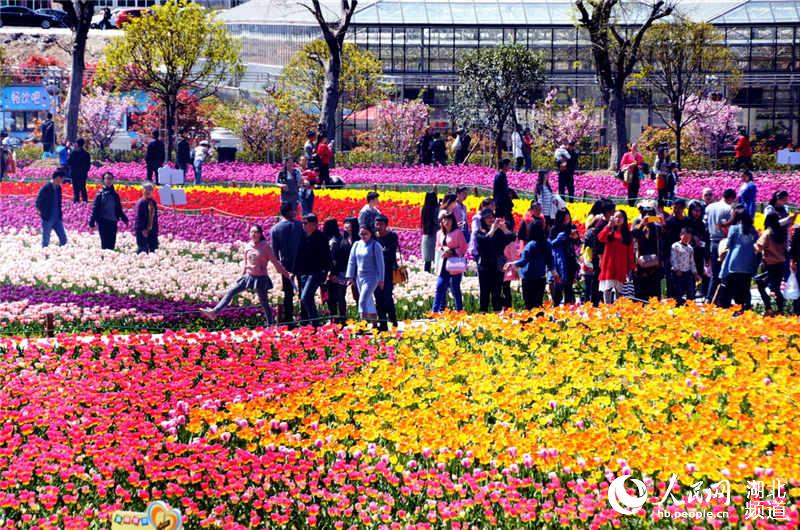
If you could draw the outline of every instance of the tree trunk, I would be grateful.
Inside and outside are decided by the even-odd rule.
[[[88,22],[84,23],[84,11],[87,6],[79,2],[75,13],[78,18],[73,34],[71,77],[68,98],[65,128],[65,137],[71,141],[75,141],[78,137],[79,130],[78,123],[85,65],[85,55],[89,26]],[[91,5],[90,9],[93,11],[94,2],[86,2]]]
[[[673,121],[675,125],[674,131],[676,136],[675,143],[675,161],[680,168],[682,153],[682,132],[683,128],[682,121],[682,110],[679,108],[674,108],[673,111]]]
[[[323,128],[323,132],[331,142],[335,137],[336,129],[336,118],[339,101],[339,80],[341,72],[341,46],[337,40],[333,39],[327,42],[330,52],[330,56],[325,71],[324,93],[322,107],[322,113],[320,117],[320,123]]]
[[[609,169],[613,170],[617,170],[622,157],[627,150],[626,108],[622,88],[618,90],[613,88],[610,92],[609,107],[609,132],[608,137],[611,147],[611,151],[609,161]]]
[[[172,154],[174,146],[175,128],[175,123],[177,111],[177,96],[170,97],[165,101],[166,119],[166,133],[167,137],[165,140],[167,161],[172,161]]]
[[[495,133],[495,145],[496,165],[499,167],[500,162],[503,157],[503,133],[505,124],[505,120],[498,123],[498,127]]]

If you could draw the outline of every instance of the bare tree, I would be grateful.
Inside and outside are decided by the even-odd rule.
[[[627,139],[625,94],[627,82],[640,59],[642,40],[654,22],[670,15],[675,10],[676,0],[639,1],[623,2],[619,0],[576,0],[575,4],[578,11],[578,24],[588,31],[592,46],[592,51],[603,102],[607,106],[609,115],[609,136],[611,145],[610,168],[616,169],[626,149]],[[643,13],[634,13],[637,9]]]
[[[65,20],[73,35],[71,53],[72,59],[70,84],[68,98],[65,126],[65,137],[70,140],[75,140],[78,135],[78,127],[79,113],[85,68],[85,61],[86,45],[92,17],[94,14],[95,0],[56,0],[67,14]]]
[[[329,50],[329,55],[325,68],[324,92],[320,122],[324,133],[331,137],[336,131],[336,114],[340,98],[339,87],[339,80],[341,75],[344,40],[357,5],[357,0],[341,0],[341,8],[339,20],[328,22],[324,17],[319,0],[311,0],[311,5],[301,3],[300,5],[310,11],[317,21]]]

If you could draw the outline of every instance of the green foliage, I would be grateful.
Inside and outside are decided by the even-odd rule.
[[[14,153],[17,161],[30,160],[40,160],[43,154],[43,150],[40,145],[28,144],[23,144],[23,146],[18,149],[16,149]]]
[[[345,43],[342,52],[342,67],[339,83],[340,100],[350,113],[364,109],[387,98],[392,89],[382,81],[383,70],[380,60],[367,50],[361,50],[355,43]],[[321,38],[308,43],[292,57],[283,70],[279,81],[281,92],[285,92],[300,107],[314,109],[315,112],[321,112],[324,95],[325,67],[330,55],[329,47]]]
[[[741,74],[737,67],[736,59],[731,50],[724,45],[724,35],[710,24],[693,22],[679,17],[676,22],[654,24],[647,33],[642,44],[642,56],[648,58],[641,66],[640,71],[632,76],[630,84],[640,84],[659,95],[655,100],[662,103],[654,105],[653,110],[662,118],[674,135],[672,142],[678,147],[678,160],[680,161],[682,141],[682,130],[693,123],[698,117],[698,113],[686,112],[692,100],[697,100],[710,90],[719,91],[721,87],[711,86],[709,76],[719,73],[731,91],[737,86]]]
[[[516,109],[531,107],[537,91],[544,81],[545,66],[541,54],[532,51],[524,46],[516,44],[471,50],[462,57],[457,66],[459,80],[451,112],[458,124],[494,137],[499,147],[503,131],[509,120],[515,121]]]
[[[242,66],[239,58],[240,44],[231,36],[220,22],[214,20],[211,13],[198,4],[177,2],[170,0],[166,4],[153,6],[151,15],[132,19],[123,35],[113,40],[105,50],[105,58],[98,66],[96,75],[100,82],[119,81],[121,85],[131,80],[138,88],[152,91],[159,95],[177,96],[179,90],[192,88],[212,92],[223,82],[242,73]]]
[[[120,87],[131,87],[151,91],[165,106],[168,135],[168,145],[171,152],[178,99],[180,90],[190,90],[200,100],[212,94],[224,83],[241,75],[243,70],[239,55],[241,44],[231,36],[221,22],[214,19],[212,12],[195,3],[172,0],[168,0],[165,4],[153,6],[151,15],[133,19],[127,26],[123,35],[113,40],[105,50],[105,58],[97,67],[96,78],[98,83]]]

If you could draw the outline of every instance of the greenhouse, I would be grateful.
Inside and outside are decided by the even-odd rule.
[[[595,99],[599,96],[587,33],[577,27],[574,1],[547,1],[379,0],[362,4],[354,17],[349,39],[374,53],[382,61],[384,72],[404,97],[414,98],[424,89],[423,98],[435,108],[438,119],[445,119],[456,77],[455,66],[459,58],[470,49],[507,43],[521,43],[542,53],[549,64],[548,87],[558,87],[562,98]],[[735,94],[724,94],[743,109],[740,121],[752,130],[771,130],[788,135],[797,143],[800,114],[800,61],[797,54],[800,37],[800,2],[780,0],[681,2],[680,10],[694,20],[711,22],[724,33],[726,43],[737,57],[743,77]],[[221,15],[231,31],[243,40],[243,58],[251,65],[250,74],[244,79],[254,85],[265,84],[269,76],[254,72],[276,72],[307,41],[319,35],[315,20],[306,9],[294,2],[278,0],[252,0]],[[634,139],[647,124],[659,125],[659,118],[650,110],[651,100],[635,91],[630,96],[629,128]],[[724,91],[724,84],[718,76],[708,76],[708,92]],[[325,6],[331,21],[337,18],[338,2],[328,2]],[[634,8],[628,8],[623,17],[633,23],[643,15]]]

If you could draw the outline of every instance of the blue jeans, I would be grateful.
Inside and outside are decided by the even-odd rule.
[[[224,309],[229,306],[233,299],[239,294],[248,289],[242,282],[238,282],[229,289],[221,300],[213,309],[216,313]],[[272,325],[274,321],[273,316],[268,297],[268,291],[265,289],[259,289],[255,289],[260,303],[265,313],[267,325]]]
[[[195,161],[193,165],[194,169],[194,183],[197,184],[201,184],[202,182],[202,168],[203,162],[199,161]]]
[[[50,240],[51,231],[54,229],[58,237],[60,246],[64,246],[67,242],[67,237],[62,219],[58,219],[50,221],[42,220],[42,247],[48,247]]]
[[[315,295],[318,289],[325,277],[323,273],[300,275],[300,283],[299,287],[301,291],[300,301],[301,303],[301,317],[307,324],[309,319],[315,327],[320,324],[318,320],[319,314],[316,305]]]
[[[447,307],[447,294],[448,288],[453,294],[455,311],[459,311],[463,310],[463,305],[461,287],[462,274],[452,275],[445,271],[437,278],[436,292],[432,309],[433,312],[441,312]]]
[[[375,302],[375,291],[378,285],[378,279],[375,277],[367,277],[359,276],[357,282],[359,294],[358,306],[360,315],[363,317],[366,315],[377,315],[377,308]]]

